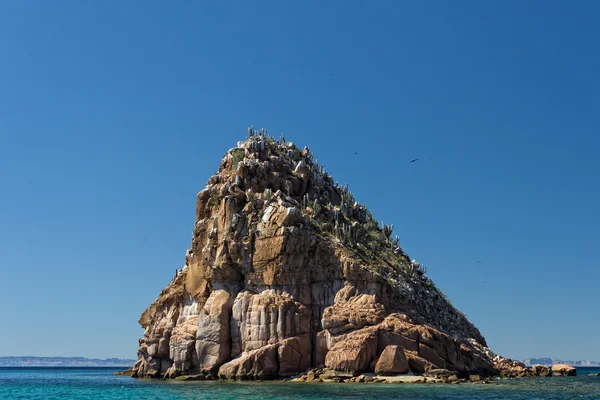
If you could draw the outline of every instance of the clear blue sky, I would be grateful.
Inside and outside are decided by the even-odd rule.
[[[1,355],[135,357],[138,337],[144,332],[135,321],[182,265],[194,223],[195,197],[218,166],[223,153],[245,137],[247,126],[264,127],[302,146],[309,145],[336,180],[350,185],[358,200],[368,205],[378,219],[393,224],[406,252],[429,267],[429,276],[478,327],[496,352],[514,358],[537,356],[600,360],[598,307],[600,220],[600,136],[600,31],[598,2],[512,1],[483,2],[317,1],[228,2],[76,1],[2,1],[0,16],[0,289]]]

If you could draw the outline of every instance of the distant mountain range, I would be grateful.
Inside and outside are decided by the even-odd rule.
[[[82,357],[44,357],[22,356],[18,356],[14,357],[0,357],[0,367],[130,367],[134,364],[136,360],[130,359],[120,359],[116,358],[100,359],[90,359]]]
[[[562,360],[547,358],[532,358],[526,359],[521,361],[528,366],[539,364],[546,365],[565,364],[570,365],[574,367],[600,367],[600,362],[593,361],[579,360],[575,361],[571,360]]]

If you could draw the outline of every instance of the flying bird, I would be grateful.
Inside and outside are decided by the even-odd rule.
[[[479,264],[482,264],[482,261],[478,261]]]
[[[355,155],[358,155],[358,152],[354,152]]]
[[[413,163],[419,160],[418,158],[414,158],[416,159],[412,159],[409,163],[409,164],[412,163]]]

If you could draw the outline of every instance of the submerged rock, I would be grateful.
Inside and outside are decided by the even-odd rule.
[[[142,315],[139,321],[145,333],[139,341],[138,360],[129,373],[133,376],[191,379],[202,376],[229,379],[270,379],[290,377],[313,368],[327,368],[326,379],[341,380],[363,373],[402,374],[444,369],[466,374],[493,375],[522,368],[511,360],[497,356],[488,348],[479,330],[451,305],[425,274],[426,269],[403,252],[397,240],[390,239],[392,227],[377,222],[367,208],[356,201],[347,186],[337,185],[306,147],[303,152],[289,142],[272,140],[265,132],[250,130],[248,139],[226,153],[218,172],[197,195],[196,214],[191,246],[186,254],[184,266]],[[303,381],[318,381],[320,375],[310,370]]]
[[[202,374],[199,374],[195,375],[191,375],[179,376],[175,378],[176,380],[185,381],[201,381],[206,380],[206,376]]]

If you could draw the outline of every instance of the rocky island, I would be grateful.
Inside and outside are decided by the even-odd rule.
[[[136,377],[166,378],[275,379],[304,375],[298,380],[311,380],[320,375],[356,381],[361,374],[371,372],[384,376],[412,373],[434,376],[526,376],[535,373],[523,364],[494,354],[477,328],[455,308],[427,276],[425,268],[406,254],[400,246],[398,237],[392,238],[393,226],[378,222],[366,206],[357,201],[349,189],[336,183],[307,147],[300,149],[290,142],[270,137],[265,130],[248,129],[248,138],[226,153],[217,172],[197,195],[196,214],[191,247],[187,252],[184,265],[157,298],[142,314],[139,322],[146,331],[139,341],[138,360],[126,374]]]

